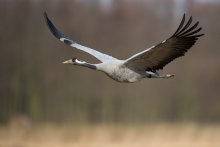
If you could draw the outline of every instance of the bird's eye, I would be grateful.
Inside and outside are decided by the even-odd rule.
[[[72,62],[77,62],[75,61],[79,59],[78,58],[74,57],[72,58]]]
[[[78,58],[76,58],[75,61],[83,62],[83,60],[81,60]]]

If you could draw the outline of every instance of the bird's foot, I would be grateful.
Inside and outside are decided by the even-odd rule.
[[[163,76],[165,77],[164,78],[168,79],[169,78],[174,77],[174,74],[167,74]]]

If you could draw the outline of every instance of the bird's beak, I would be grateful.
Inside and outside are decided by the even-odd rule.
[[[64,61],[63,64],[72,64],[73,63],[71,58],[70,60]]]

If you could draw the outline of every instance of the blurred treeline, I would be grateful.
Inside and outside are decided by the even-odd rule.
[[[177,7],[177,2],[173,0],[157,0],[135,1],[113,0],[108,4],[97,0],[83,1],[78,0],[74,1],[64,0],[48,1],[38,0],[0,0],[0,7],[0,78],[0,123],[7,123],[12,116],[22,113],[35,122],[43,122],[47,121],[58,122],[71,122],[82,123],[99,122],[134,123],[164,121],[186,121],[209,122],[220,122],[220,117],[220,38],[220,3],[201,3],[191,0],[186,0],[183,6]],[[88,54],[70,47],[56,39],[47,28],[43,15],[45,11],[58,29],[68,37],[79,43],[120,59],[125,59],[147,48],[164,40],[174,33],[178,26],[185,12],[187,17],[193,16],[194,22],[200,21],[199,26],[203,27],[202,33],[206,33],[185,56],[176,60],[164,68],[159,74],[171,73],[176,75],[170,80],[157,79],[145,79],[140,82],[132,84],[117,83],[102,73],[85,68],[61,64],[62,62],[75,56],[90,63],[98,63],[99,61]]]

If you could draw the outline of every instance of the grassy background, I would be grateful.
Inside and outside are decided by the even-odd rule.
[[[220,144],[219,136],[220,137],[220,125],[200,125],[192,123],[184,124],[172,124],[162,123],[160,124],[151,124],[135,126],[123,125],[112,125],[108,124],[96,125],[62,125],[56,125],[52,124],[40,125],[30,128],[24,128],[12,126],[9,128],[0,128],[0,146],[5,147],[59,147],[63,146],[68,147],[147,147],[213,147],[218,147]]]

